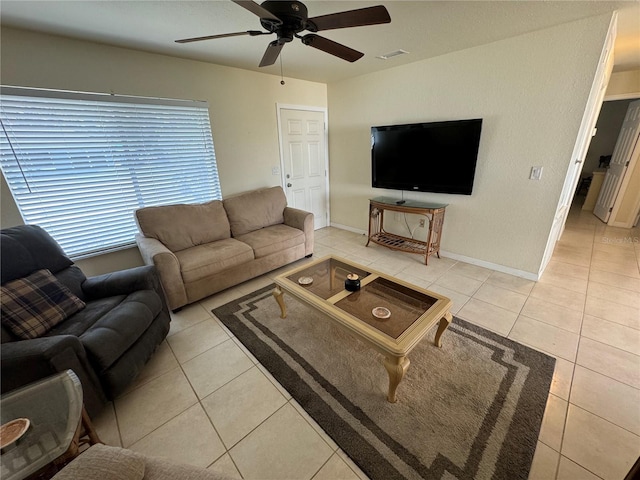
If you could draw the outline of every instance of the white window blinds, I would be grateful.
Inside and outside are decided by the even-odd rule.
[[[0,166],[26,223],[40,225],[57,240],[68,255],[76,258],[133,244],[137,228],[132,212],[141,207],[177,203],[199,203],[221,198],[207,103],[199,102],[30,90],[2,87],[0,99]]]

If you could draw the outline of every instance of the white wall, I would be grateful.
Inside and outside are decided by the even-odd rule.
[[[271,167],[280,165],[277,129],[276,103],[281,103],[322,107],[327,107],[327,88],[325,84],[288,79],[285,86],[280,85],[280,77],[210,64],[41,34],[3,27],[1,33],[0,80],[3,85],[10,85],[159,97],[204,100],[209,102],[212,129],[223,196],[261,187],[280,185],[280,175],[272,176]],[[128,251],[80,262],[86,273],[93,274],[142,264],[136,248]],[[2,187],[0,225],[5,228],[20,222],[3,178]]]
[[[606,15],[591,18],[336,83],[329,84],[330,170],[332,222],[366,231],[368,216],[368,197],[401,193],[371,188],[370,155],[370,126],[375,125],[476,118],[484,120],[473,196],[409,193],[404,197],[448,203],[441,248],[453,254],[533,274],[538,272],[590,89],[611,16]],[[540,181],[528,180],[533,165],[545,167]]]
[[[608,100],[627,98],[636,98],[640,97],[640,69],[638,70],[634,70],[618,72],[614,72],[612,75],[608,85],[605,97]]]

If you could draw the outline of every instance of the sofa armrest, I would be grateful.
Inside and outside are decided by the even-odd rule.
[[[142,266],[91,277],[88,277],[82,284],[83,293],[90,299],[101,298],[118,295],[126,295],[139,290],[155,290],[161,294],[161,287],[159,278],[154,266]]]
[[[312,213],[291,207],[285,207],[284,212],[284,224],[303,231],[305,235],[305,255],[309,256],[313,254],[314,244],[314,217]]]
[[[178,258],[163,244],[159,240],[147,237],[140,234],[136,234],[136,241],[141,254],[142,258],[146,265],[154,265],[158,272],[162,286],[164,290],[169,309],[174,310],[187,304],[187,295],[181,273],[180,264]]]
[[[70,335],[60,335],[3,343],[0,352],[1,378],[1,392],[7,392],[52,375],[69,369],[73,370],[80,380],[83,387],[84,404],[91,416],[96,415],[107,401],[100,383],[87,358],[85,350],[78,337]]]

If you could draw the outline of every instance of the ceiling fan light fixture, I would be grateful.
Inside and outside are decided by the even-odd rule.
[[[389,53],[378,56],[375,57],[383,60],[387,60],[394,57],[410,53],[410,52],[400,49]]]

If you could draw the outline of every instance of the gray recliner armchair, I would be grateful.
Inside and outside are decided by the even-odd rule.
[[[24,225],[0,230],[1,280],[3,288],[3,313],[1,335],[0,363],[2,392],[9,391],[55,373],[71,369],[78,375],[83,387],[85,407],[90,415],[96,415],[106,402],[116,397],[132,382],[169,331],[170,316],[156,270],[150,265],[87,278],[66,255],[54,239],[37,225]],[[12,295],[7,294],[8,287],[47,269],[56,279],[52,281],[62,285],[76,297],[73,301],[84,306],[43,333],[27,339],[8,322],[5,308]]]

